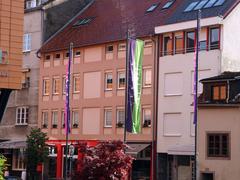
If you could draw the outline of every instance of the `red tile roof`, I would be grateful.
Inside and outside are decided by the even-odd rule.
[[[194,18],[196,12],[188,13],[183,13],[184,8],[193,0],[176,0],[169,9],[162,10],[162,7],[170,0],[95,0],[85,11],[81,13],[64,28],[45,43],[40,50],[40,52],[44,53],[67,49],[72,41],[75,47],[79,47],[110,42],[122,40],[126,39],[127,28],[131,29],[131,35],[137,37],[144,37],[154,35],[154,27],[161,25],[178,22],[177,18],[182,20],[181,21],[189,20]],[[89,17],[95,17],[89,24],[77,27],[73,27],[73,24],[77,21]],[[159,3],[159,6],[152,12],[146,14],[146,10],[154,3]],[[206,9],[206,16],[212,16],[216,15],[209,12],[214,12],[219,9],[212,10]],[[229,6],[236,0],[227,0],[231,2],[224,4],[229,4]],[[226,11],[229,7],[222,7],[224,8],[220,14]]]

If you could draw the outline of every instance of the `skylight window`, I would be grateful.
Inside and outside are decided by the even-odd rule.
[[[187,7],[184,11],[184,12],[188,12],[193,10],[195,6],[200,2],[198,1],[194,2],[193,2],[187,6]]]
[[[203,0],[201,1],[200,1],[198,5],[194,8],[194,10],[198,10],[202,8],[208,1],[209,0]]]
[[[213,6],[213,4],[218,0],[212,0],[208,1],[208,3],[203,7],[205,8],[209,8]]]
[[[170,7],[173,3],[175,1],[168,1],[162,8],[162,9],[166,9]]]
[[[214,4],[214,8],[216,6],[221,6],[225,1],[226,0],[219,0]]]
[[[152,6],[148,8],[146,12],[153,12],[158,6],[158,4],[153,4]]]
[[[85,19],[81,19],[77,21],[77,22],[72,25],[74,26],[78,26],[85,25],[91,22],[92,20],[92,18],[83,18]]]

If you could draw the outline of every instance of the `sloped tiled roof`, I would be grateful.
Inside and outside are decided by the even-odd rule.
[[[162,10],[162,7],[170,0],[95,0],[85,11],[81,13],[65,27],[46,42],[39,51],[43,53],[67,49],[71,41],[75,47],[79,47],[110,42],[126,39],[127,29],[130,29],[132,37],[142,37],[154,35],[154,28],[157,26],[190,20],[195,19],[196,15],[196,12],[192,12],[184,13],[183,11],[192,0],[176,0],[169,9]],[[220,15],[224,15],[234,4],[237,0],[227,0],[223,5],[212,9],[204,9],[202,13],[203,18]],[[77,21],[89,17],[95,18],[88,24],[83,26],[73,27],[73,24]],[[154,3],[159,3],[159,6],[152,12],[146,14],[146,10]]]

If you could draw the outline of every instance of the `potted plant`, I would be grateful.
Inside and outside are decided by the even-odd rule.
[[[121,121],[117,122],[117,127],[119,128],[123,128],[123,122],[119,122]]]

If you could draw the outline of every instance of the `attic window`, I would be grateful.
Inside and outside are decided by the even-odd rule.
[[[184,11],[184,12],[188,12],[193,10],[195,6],[200,2],[198,1],[194,1],[196,2],[193,2],[187,6],[187,7]]]
[[[219,0],[213,5],[216,6],[220,6],[226,1],[224,0]]]
[[[148,8],[146,12],[148,12],[146,13],[152,12],[157,8],[159,4],[158,3],[156,4],[152,4],[151,7]]]
[[[77,57],[81,55],[81,52],[79,50],[75,52],[75,56]]]
[[[194,10],[198,10],[202,8],[208,1],[209,0],[203,0],[201,1],[200,1],[198,5],[194,8]]]
[[[218,0],[209,0],[208,3],[203,7],[205,8],[209,8],[213,6],[213,4]]]
[[[73,26],[80,26],[88,24],[92,21],[93,18],[83,18],[85,19],[81,19],[74,23]]]
[[[161,8],[163,9],[167,9],[175,2],[173,1],[169,1]]]

